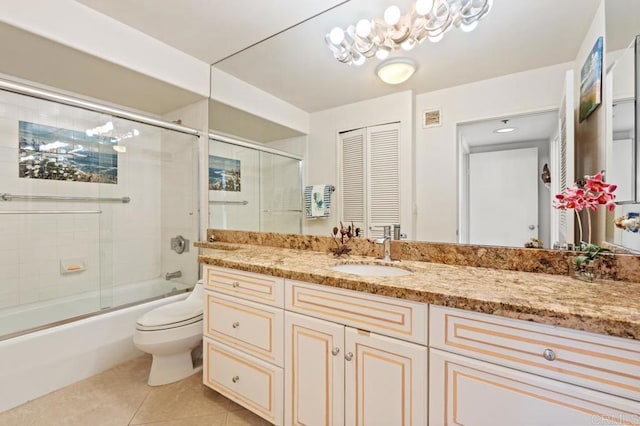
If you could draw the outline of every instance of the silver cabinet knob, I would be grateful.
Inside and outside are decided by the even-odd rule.
[[[345,360],[347,361],[351,361],[353,357],[353,353],[351,352],[349,352],[345,354]]]
[[[232,287],[235,288],[239,287],[240,285],[241,284],[237,281],[233,281],[235,282],[232,282]]]
[[[240,324],[238,323],[240,322],[235,321],[237,322],[233,322],[232,327],[234,328],[238,328]]]
[[[338,347],[334,347],[336,348],[333,348],[331,352],[333,356],[337,356],[339,354],[340,350]]]
[[[535,229],[535,225],[532,224],[531,226],[530,224],[528,228],[531,230],[534,230]]]
[[[237,383],[239,380],[239,376],[235,376],[232,378],[232,382],[234,383]]]
[[[550,361],[554,361],[556,359],[556,355],[554,351],[550,349],[545,349],[543,352],[543,356],[546,360]]]

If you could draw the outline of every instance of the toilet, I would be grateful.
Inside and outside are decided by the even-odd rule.
[[[151,354],[153,358],[148,381],[149,386],[158,386],[181,380],[201,370],[202,366],[194,366],[192,351],[201,344],[203,332],[203,284],[201,279],[186,299],[161,306],[150,311],[138,318],[133,341],[137,348],[144,352]]]

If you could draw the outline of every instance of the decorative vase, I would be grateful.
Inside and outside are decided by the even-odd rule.
[[[593,282],[596,277],[597,267],[596,260],[583,262],[579,267],[576,264],[575,258],[569,260],[569,276],[583,281],[589,282]]]

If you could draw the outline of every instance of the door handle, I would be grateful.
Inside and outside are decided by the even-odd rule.
[[[535,225],[532,224],[531,226],[530,224],[528,228],[531,230],[534,230],[535,229]]]

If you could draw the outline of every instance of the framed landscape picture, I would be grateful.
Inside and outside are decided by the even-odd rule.
[[[240,160],[225,158],[226,157],[209,156],[209,190],[220,191],[241,192],[241,164]]]
[[[83,131],[73,130],[24,121],[19,121],[19,177],[23,178],[116,184],[118,180],[118,158],[117,153],[113,148],[115,144],[111,137],[89,136]]]
[[[603,50],[603,38],[601,35],[597,40],[581,69],[580,80],[580,94],[579,117],[579,122],[583,122],[601,103],[602,93],[602,72]]]

